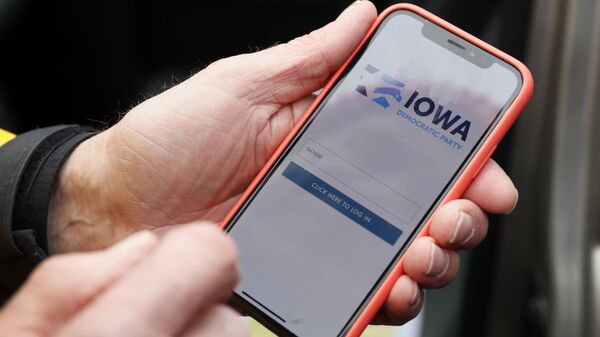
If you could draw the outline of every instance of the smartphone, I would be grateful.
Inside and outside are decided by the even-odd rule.
[[[386,299],[395,281],[402,273],[402,255],[414,238],[426,234],[431,215],[441,205],[460,196],[485,163],[529,99],[533,87],[532,78],[526,67],[515,59],[414,5],[400,4],[389,8],[380,15],[356,50],[331,80],[222,223],[238,246],[242,279],[234,291],[233,306],[253,317],[280,336],[318,337],[359,336]]]

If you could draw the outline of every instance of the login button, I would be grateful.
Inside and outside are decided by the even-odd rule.
[[[294,162],[290,162],[283,172],[283,176],[328,205],[336,210],[362,227],[391,245],[395,243],[402,234],[402,230],[396,227],[340,191],[300,166]]]

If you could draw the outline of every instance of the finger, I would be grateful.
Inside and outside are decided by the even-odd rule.
[[[207,68],[204,74],[212,74],[231,90],[236,89],[243,97],[251,97],[252,101],[265,103],[286,104],[294,101],[320,88],[342,64],[357,46],[376,17],[376,8],[370,1],[356,1],[341,14],[336,20],[317,30],[289,42],[256,53],[237,56],[218,61]],[[222,79],[235,79],[225,83]],[[232,83],[238,83],[235,88],[231,87]]]
[[[449,202],[436,211],[433,216],[431,225],[429,231],[429,235],[434,239],[437,244],[443,248],[458,249],[471,249],[477,246],[486,236],[488,229],[488,217],[474,202],[464,199],[460,199]]]
[[[98,252],[61,255],[48,259],[37,268],[24,285],[6,306],[0,319],[9,322],[19,322],[28,330],[44,335],[50,335],[56,327],[97,296],[107,287],[122,277],[126,272],[132,268],[155,247],[158,241],[155,235],[148,232],[141,232],[128,238],[109,249]]]
[[[508,214],[512,212],[516,206],[518,199],[518,192],[508,175],[504,171],[494,160],[490,159],[471,184],[462,197],[471,200],[481,207],[484,211],[496,214]]]
[[[179,335],[182,337],[244,337],[249,336],[248,325],[234,310],[222,304],[220,304],[210,309],[206,312],[198,315],[195,321],[186,328],[182,334]]]
[[[384,305],[377,315],[372,324],[397,325],[401,325],[409,321],[418,315],[422,308],[424,295],[418,284],[407,275],[402,275],[396,282],[391,291]]]
[[[404,272],[424,288],[438,288],[449,284],[455,277],[458,272],[460,264],[459,255],[453,250],[449,250],[441,248],[436,244],[434,239],[430,237],[423,237],[415,240],[406,253],[404,257]]]
[[[238,279],[235,248],[230,238],[217,228],[203,224],[184,225],[167,233],[150,256],[124,277],[69,323],[61,332],[60,336],[79,336],[88,331],[95,331],[98,336],[124,336],[135,337],[170,336],[181,330],[194,314],[228,298]]]

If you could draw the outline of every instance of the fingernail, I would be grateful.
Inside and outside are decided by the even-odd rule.
[[[396,285],[404,289],[408,289],[409,287],[412,289],[410,298],[407,304],[411,308],[416,307],[420,302],[420,290],[418,284],[414,281],[406,274],[401,276],[398,280]],[[392,314],[393,315],[388,315],[391,317],[396,316]]]
[[[506,214],[507,215],[511,214],[515,209],[517,206],[519,198],[519,192],[515,187],[515,191],[516,197],[515,202],[513,206]]]
[[[352,3],[352,4],[345,8],[343,12],[339,15],[337,19],[341,18],[351,12],[352,10],[356,5],[357,4],[361,2],[363,0],[357,0]]]
[[[429,263],[428,268],[425,275],[437,278],[445,274],[449,267],[449,256],[439,247],[435,243],[431,242],[430,246],[430,250]]]
[[[466,212],[461,210],[459,212],[459,216],[454,229],[453,235],[449,243],[453,245],[458,244],[463,244],[467,242],[474,236],[475,232],[474,220],[471,215]]]
[[[408,303],[409,307],[412,308],[418,306],[421,300],[420,292],[421,292],[418,285],[416,283],[412,282],[413,284],[413,293],[409,302]]]

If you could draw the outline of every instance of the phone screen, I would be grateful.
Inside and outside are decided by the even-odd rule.
[[[521,75],[513,67],[410,11],[397,11],[388,16],[318,107],[304,127],[228,226],[228,230],[238,246],[242,277],[234,292],[279,326],[298,336],[338,336],[344,331],[423,223],[517,94],[521,86]]]

